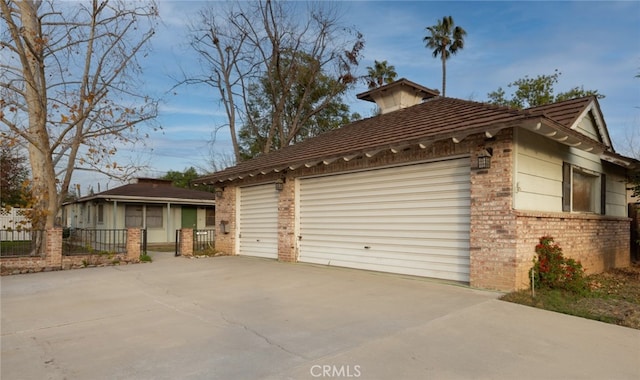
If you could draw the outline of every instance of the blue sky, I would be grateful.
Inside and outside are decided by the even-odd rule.
[[[363,33],[366,42],[360,69],[361,74],[376,60],[386,60],[395,67],[398,75],[428,87],[441,89],[441,65],[424,46],[425,27],[435,24],[442,16],[449,15],[468,32],[464,49],[447,62],[447,96],[485,102],[488,93],[511,82],[526,75],[552,74],[557,68],[562,74],[555,90],[564,91],[576,86],[597,90],[606,96],[600,104],[616,150],[625,155],[629,135],[640,132],[640,78],[634,78],[640,71],[640,2],[512,2],[348,1],[339,4],[343,10],[342,23],[354,27]],[[159,120],[164,132],[151,132],[146,147],[120,151],[122,161],[131,156],[149,165],[149,169],[139,172],[140,176],[160,177],[170,170],[181,171],[191,166],[206,168],[214,132],[224,121],[224,112],[212,88],[191,86],[178,88],[174,93],[169,91],[182,70],[188,71],[197,65],[196,56],[188,47],[186,26],[194,13],[208,3],[203,1],[160,1],[159,7],[162,23],[153,41],[153,53],[142,62],[146,70],[142,79],[149,95],[163,97]],[[353,110],[367,117],[371,114],[372,104],[356,100],[355,94],[366,91],[364,83],[343,98]],[[74,183],[81,183],[83,189],[101,182],[103,189],[120,185],[83,171],[76,176]],[[213,151],[224,154],[231,153],[228,131],[222,129],[217,132]]]

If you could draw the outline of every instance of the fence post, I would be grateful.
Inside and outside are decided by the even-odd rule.
[[[129,262],[139,262],[141,253],[140,249],[141,239],[141,230],[137,228],[127,228],[127,235],[126,250],[127,252],[126,257]]]
[[[46,230],[45,245],[45,257],[46,267],[54,269],[61,269],[62,267],[63,232],[62,228],[51,228]]]
[[[191,228],[182,228],[181,231],[180,248],[180,252],[182,256],[193,256],[193,248],[194,230]]]

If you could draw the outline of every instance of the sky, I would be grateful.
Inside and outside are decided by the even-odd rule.
[[[630,134],[640,134],[640,78],[635,78],[640,72],[640,1],[613,2],[501,1],[497,2],[367,1],[341,1],[341,22],[346,26],[354,27],[364,35],[365,45],[359,71],[363,75],[374,60],[386,61],[395,67],[398,76],[430,88],[441,89],[441,64],[424,45],[425,27],[433,25],[444,16],[451,15],[456,23],[467,31],[464,49],[447,61],[447,96],[476,101],[486,101],[488,93],[502,87],[509,93],[508,84],[525,76],[552,75],[556,69],[562,73],[555,87],[557,93],[579,85],[607,96],[599,101],[616,152],[629,155],[628,144]],[[195,86],[172,88],[183,71],[187,73],[197,67],[197,56],[188,46],[187,27],[195,12],[205,6],[220,4],[220,2],[159,0],[161,23],[152,42],[152,52],[143,61],[142,90],[162,100],[157,121],[162,127],[162,132],[151,132],[146,145],[118,151],[122,161],[133,157],[149,166],[139,172],[139,177],[162,177],[168,170],[183,171],[192,166],[204,171],[212,151],[219,155],[231,155],[232,150],[228,131],[218,128],[225,123],[224,111],[213,89]],[[105,190],[121,184],[91,173],[79,172],[74,177],[74,183],[79,183],[84,191],[89,188]],[[356,99],[356,94],[368,90],[362,84],[343,97],[353,111],[370,117],[374,105]]]

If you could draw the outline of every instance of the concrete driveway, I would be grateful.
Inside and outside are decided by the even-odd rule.
[[[152,253],[155,263],[2,277],[1,282],[2,379],[323,379],[332,378],[403,379],[640,379],[640,331],[497,301],[498,294],[429,280],[329,267],[285,263],[244,257],[226,257],[199,259],[174,258],[171,253]]]

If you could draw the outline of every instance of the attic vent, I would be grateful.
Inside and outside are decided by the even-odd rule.
[[[376,103],[380,109],[382,114],[413,106],[419,104],[425,99],[431,98],[439,95],[439,91],[427,88],[403,78],[390,84],[379,87],[357,95],[358,100],[359,99]]]

